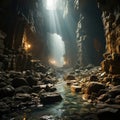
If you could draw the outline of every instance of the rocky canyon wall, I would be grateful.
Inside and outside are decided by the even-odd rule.
[[[108,73],[115,74],[120,74],[120,1],[118,0],[103,0],[105,1],[98,0],[98,5],[99,7],[102,11],[102,18],[104,26],[106,41],[106,51],[104,55],[104,60],[101,64],[104,71]]]
[[[105,49],[105,42],[103,26],[101,18],[101,13],[97,6],[97,4],[95,0],[74,0],[74,7],[77,13],[77,26],[76,35],[78,50],[78,61],[81,66],[84,66],[90,64],[99,65],[103,58],[102,55],[104,53]]]

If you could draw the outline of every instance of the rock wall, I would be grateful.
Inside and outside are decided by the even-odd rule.
[[[99,7],[102,11],[102,17],[105,31],[106,43],[106,53],[104,55],[104,59],[105,59],[101,64],[104,71],[108,73],[115,74],[120,74],[120,4],[119,0],[113,1],[115,0],[106,0],[102,1],[98,0],[98,5]]]
[[[97,6],[97,4],[95,0],[90,1],[88,0],[75,0],[74,2],[74,6],[76,10],[78,18],[77,28],[76,32],[76,36],[78,49],[78,61],[81,66],[84,66],[90,64],[99,65],[103,58],[102,55],[104,53],[105,47],[105,42],[103,26],[102,21],[100,15],[101,15],[100,11]]]

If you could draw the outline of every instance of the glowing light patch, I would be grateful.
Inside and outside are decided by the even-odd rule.
[[[46,9],[51,10],[56,10],[56,8],[57,0],[47,0],[46,3]]]
[[[50,56],[49,63],[59,67],[62,67],[64,65],[64,61],[65,49],[64,41],[63,41],[61,36],[55,33],[53,34],[48,34],[48,45],[50,53]]]

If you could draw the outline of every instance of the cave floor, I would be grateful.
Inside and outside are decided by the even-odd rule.
[[[96,99],[88,98],[84,97],[83,93],[82,91],[78,89],[78,84],[86,82],[91,75],[92,77],[90,78],[94,79],[94,81],[90,81],[90,83],[96,83],[96,77],[97,76],[99,79],[98,81],[105,76],[105,73],[100,70],[102,69],[98,66],[91,68],[89,68],[89,67],[83,70],[74,69],[56,70],[56,77],[57,81],[54,85],[54,88],[55,86],[57,92],[62,96],[62,100],[54,103],[52,104],[46,104],[44,105],[40,104],[36,106],[30,107],[22,107],[19,111],[19,109],[16,111],[10,112],[10,114],[4,114],[1,119],[6,120],[108,120],[106,119],[112,120],[116,120],[120,119],[118,117],[120,113],[120,108],[119,104],[112,104],[101,102]],[[75,86],[75,89],[74,87],[72,88],[71,86]],[[73,80],[71,79],[75,78],[75,80]],[[97,75],[96,76],[93,76],[93,75]],[[77,90],[76,88],[77,85]],[[94,91],[97,92],[99,91]]]

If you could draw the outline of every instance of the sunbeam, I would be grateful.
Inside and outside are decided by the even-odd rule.
[[[46,9],[51,10],[56,10],[56,8],[57,0],[47,0],[46,3]]]

